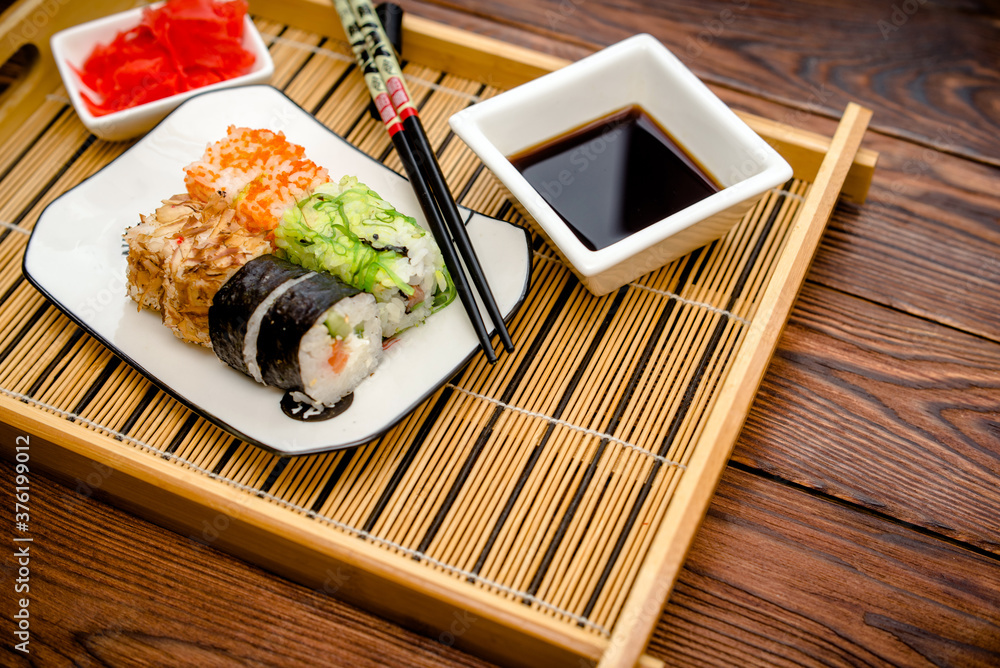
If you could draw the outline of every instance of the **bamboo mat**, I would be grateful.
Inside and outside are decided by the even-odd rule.
[[[241,442],[183,407],[88,336],[27,283],[20,264],[30,231],[45,205],[116,157],[129,146],[94,140],[78,121],[63,92],[56,91],[0,155],[0,392],[25,404],[25,410],[46,411],[92,429],[109,447],[132,448],[203,475],[205,486],[226,485],[266,499],[287,512],[311,517],[318,531],[343,532],[501,598],[522,602],[555,619],[600,636],[609,636],[651,540],[692,455],[718,388],[753,322],[756,308],[809,184],[796,180],[768,194],[728,236],[600,299],[590,294],[536,234],[530,293],[510,325],[517,349],[492,368],[481,354],[387,434],[366,446],[337,452],[296,457],[278,456]],[[273,84],[336,132],[399,172],[400,166],[382,126],[367,113],[368,97],[344,45],[259,19],[277,65]],[[449,115],[499,91],[486,85],[407,63],[405,70],[447,177],[462,205],[526,227],[502,186],[446,126]]]

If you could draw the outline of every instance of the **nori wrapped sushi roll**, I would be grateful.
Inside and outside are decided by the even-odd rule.
[[[209,312],[209,324],[212,346],[220,360],[264,384],[288,390],[295,400],[315,406],[332,406],[349,393],[376,368],[382,352],[382,334],[374,298],[327,273],[311,271],[270,254],[250,261],[217,291]]]

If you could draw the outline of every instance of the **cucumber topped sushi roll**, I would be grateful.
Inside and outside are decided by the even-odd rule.
[[[376,299],[385,338],[421,323],[427,316],[451,302],[457,293],[434,238],[411,217],[401,213],[354,177],[344,177],[340,182],[323,184],[286,211],[280,224],[274,231],[274,243],[289,260],[306,268],[330,272],[352,286],[372,294]]]
[[[348,394],[376,368],[382,353],[382,334],[374,298],[331,275],[302,268],[272,255],[265,255],[246,264],[216,294],[209,312],[209,325],[213,349],[221,360],[264,384],[287,390],[296,401],[315,406],[333,406]]]

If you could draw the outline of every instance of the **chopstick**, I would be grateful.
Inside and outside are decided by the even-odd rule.
[[[408,91],[393,50],[369,0],[335,0],[334,4],[370,93],[392,140],[433,234],[438,241],[444,261],[452,275],[458,293],[489,362],[493,365],[497,358],[463,268],[463,261],[506,351],[514,351],[514,345],[491,292],[455,202],[448,188]]]

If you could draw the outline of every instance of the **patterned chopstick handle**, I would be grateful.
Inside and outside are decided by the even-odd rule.
[[[335,0],[334,5],[344,29],[359,68],[363,75],[370,94],[374,102],[380,118],[391,136],[403,129],[400,118],[395,111],[383,78],[376,65],[371,53],[367,47],[364,33],[358,23],[354,12],[348,0]]]
[[[349,0],[352,9],[368,50],[374,58],[375,64],[383,80],[393,108],[402,122],[411,116],[417,116],[418,112],[407,87],[399,64],[392,46],[379,20],[375,9],[370,0]]]

